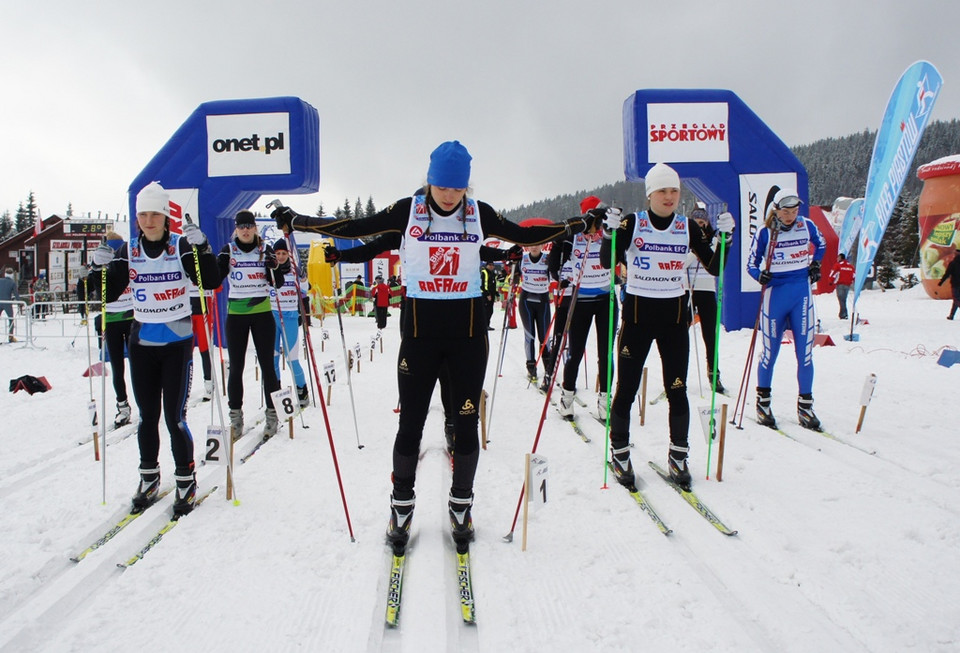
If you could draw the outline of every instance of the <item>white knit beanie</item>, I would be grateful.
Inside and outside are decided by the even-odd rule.
[[[675,170],[663,163],[657,163],[649,170],[644,178],[645,192],[648,197],[654,192],[661,189],[670,188],[675,188],[680,189],[680,179],[678,174]]]
[[[165,189],[157,182],[151,182],[138,193],[136,200],[136,210],[137,214],[147,212],[159,212],[169,217],[169,195]]]

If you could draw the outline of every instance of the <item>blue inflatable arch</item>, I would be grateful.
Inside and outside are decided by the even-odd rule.
[[[746,259],[754,233],[762,225],[767,206],[777,190],[784,186],[794,187],[808,206],[808,179],[805,169],[792,152],[736,94],[728,90],[684,89],[638,90],[626,100],[623,107],[625,177],[629,181],[640,181],[653,164],[663,161],[677,170],[684,186],[705,203],[712,218],[724,210],[732,212],[737,224],[737,231],[727,261],[723,281],[722,322],[727,331],[754,327],[759,302],[760,287],[746,272]]]
[[[209,238],[215,253],[232,238],[236,211],[252,207],[262,194],[298,194],[315,192],[319,189],[320,166],[319,139],[319,116],[315,108],[296,97],[269,98],[214,101],[201,104],[187,119],[130,184],[128,191],[131,237],[136,233],[135,205],[137,193],[151,181],[157,181],[170,192],[171,231],[180,232],[183,215],[188,213]],[[220,293],[221,303],[227,293]]]

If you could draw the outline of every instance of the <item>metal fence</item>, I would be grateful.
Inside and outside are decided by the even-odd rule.
[[[24,301],[0,302],[0,322],[2,322],[2,342],[18,343],[23,347],[40,347],[39,343],[46,339],[70,337],[75,339],[87,324],[88,306],[99,309],[99,304],[76,301],[55,300],[28,303]],[[4,309],[9,306],[13,310],[12,318]],[[94,315],[98,314],[100,310],[94,310]]]

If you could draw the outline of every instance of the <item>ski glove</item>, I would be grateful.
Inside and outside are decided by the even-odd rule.
[[[559,287],[561,290],[567,288],[571,283],[569,279],[564,279],[559,282]]]
[[[196,224],[190,223],[185,223],[182,228],[182,232],[183,236],[190,245],[198,247],[198,249],[202,249],[208,243],[207,238],[200,228]]]
[[[516,262],[521,260],[523,255],[523,248],[518,245],[514,245],[508,249],[507,254],[507,260],[512,262]]]
[[[611,207],[605,211],[602,221],[603,235],[605,238],[609,238],[612,232],[618,230],[622,222],[621,210],[619,208]]]
[[[326,263],[332,264],[336,264],[341,260],[342,256],[340,251],[336,247],[331,245],[324,246],[324,258]]]
[[[725,234],[731,233],[734,231],[735,223],[734,219],[731,213],[727,212],[724,212],[717,216],[717,227],[719,231]]]
[[[275,220],[277,227],[282,230],[285,235],[293,231],[293,219],[297,215],[291,208],[282,206],[273,210],[270,215]]]
[[[114,259],[115,253],[112,247],[105,243],[101,243],[93,252],[92,257],[92,262],[94,266],[101,267],[107,265]]]
[[[276,256],[272,249],[266,249],[264,253],[264,264],[267,269],[276,269],[278,264]]]
[[[821,263],[818,261],[814,261],[810,263],[808,272],[811,283],[816,283],[820,280],[821,276]]]
[[[758,281],[761,285],[765,285],[770,282],[772,278],[772,274],[768,270],[764,270],[759,273],[758,277]]]

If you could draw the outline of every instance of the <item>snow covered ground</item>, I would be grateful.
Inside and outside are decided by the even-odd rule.
[[[858,308],[869,323],[858,328],[860,342],[845,342],[833,295],[817,299],[824,329],[836,346],[817,347],[816,410],[828,430],[856,447],[802,429],[795,423],[796,382],[792,347],[785,346],[777,366],[773,408],[789,438],[754,423],[752,391],[742,431],[727,425],[723,481],[705,480],[707,450],[697,423],[691,423],[692,468],[698,493],[738,536],[722,536],[644,464],[667,457],[666,401],[648,407],[642,428],[634,406],[633,457],[644,492],[674,533],[668,538],[610,478],[604,488],[604,429],[579,408],[586,444],[550,408],[538,449],[549,460],[548,504],[530,513],[527,550],[522,552],[520,525],[513,543],[505,543],[521,488],[524,453],[530,451],[543,405],[543,396],[526,388],[520,330],[509,330],[503,374],[497,384],[489,447],[481,455],[474,511],[477,539],[472,549],[478,626],[460,625],[445,509],[450,474],[443,451],[438,394],[425,432],[399,631],[384,633],[384,614],[388,560],[382,537],[387,521],[392,440],[396,429],[395,355],[398,341],[396,312],[383,334],[384,351],[368,357],[374,319],[345,317],[346,344],[360,343],[364,357],[353,379],[361,449],[358,447],[336,321],[312,327],[317,360],[337,362],[328,411],[355,542],[350,537],[321,410],[313,406],[295,424],[293,440],[282,431],[236,471],[237,503],[224,499],[224,468],[205,466],[197,469],[200,488],[221,487],[132,568],[119,568],[166,520],[171,496],[152,508],[110,542],[77,564],[69,561],[124,511],[137,482],[138,447],[131,426],[107,435],[106,502],[102,502],[103,467],[94,458],[85,406],[90,398],[86,340],[69,321],[62,336],[40,338],[34,350],[18,344],[0,346],[3,381],[25,374],[48,377],[53,391],[0,395],[0,651],[956,651],[960,648],[960,448],[957,447],[957,366],[946,368],[935,363],[943,347],[957,348],[959,323],[944,320],[949,304],[928,299],[919,286],[906,291],[864,291]],[[724,333],[720,342],[723,379],[735,398],[751,333]],[[862,383],[874,372],[879,381],[861,433],[855,434]],[[249,423],[261,410],[250,354],[245,412]],[[211,420],[210,404],[197,404],[188,419],[198,441]],[[581,376],[580,396],[592,407],[592,350]],[[697,362],[691,357],[691,406],[709,405],[697,396]],[[660,385],[657,353],[650,360],[649,400]],[[161,463],[166,485],[173,482],[169,446],[163,444]],[[37,327],[40,336],[55,336],[62,328],[50,323]],[[491,331],[491,351],[497,352],[501,330]],[[493,390],[494,362],[488,368],[486,389]],[[237,444],[243,452],[251,447],[254,433]],[[114,398],[107,384],[108,415],[112,419]],[[322,327],[331,337],[320,351]]]

